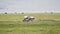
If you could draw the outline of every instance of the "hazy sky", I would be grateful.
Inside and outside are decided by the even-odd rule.
[[[26,12],[36,12],[49,11],[57,11],[55,12],[60,11],[60,0],[0,0],[0,12],[5,12],[3,11],[12,12],[17,12],[15,11],[19,12],[23,12],[21,11]]]

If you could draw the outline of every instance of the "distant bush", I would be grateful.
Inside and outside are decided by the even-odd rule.
[[[20,13],[23,14],[24,14],[24,12]]]
[[[53,12],[50,13],[53,14]]]
[[[3,13],[6,14],[7,14],[7,12]]]

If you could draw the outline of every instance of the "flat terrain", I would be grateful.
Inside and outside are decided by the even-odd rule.
[[[60,14],[0,14],[0,34],[60,34]],[[30,16],[34,16],[35,18],[36,19],[32,22],[22,22],[24,15]],[[42,20],[42,21],[41,22],[41,20]]]

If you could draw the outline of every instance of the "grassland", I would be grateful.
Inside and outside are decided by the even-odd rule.
[[[60,14],[0,14],[0,34],[60,34]],[[32,22],[22,22],[22,20],[24,15],[33,16],[35,16],[36,19]],[[39,21],[39,19],[44,19],[42,20],[47,19],[53,19],[58,21]]]

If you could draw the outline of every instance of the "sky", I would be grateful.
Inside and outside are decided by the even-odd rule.
[[[16,12],[20,13],[18,12],[23,12],[30,13],[28,12],[33,13],[46,12],[46,11],[49,12],[53,11],[54,12],[60,12],[60,0],[0,0],[0,12],[13,12],[11,13]]]

